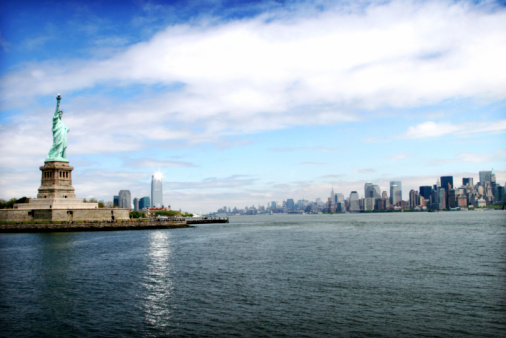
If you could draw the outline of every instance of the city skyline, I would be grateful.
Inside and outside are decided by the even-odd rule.
[[[163,200],[174,209],[200,213],[211,212],[224,205],[261,205],[273,200],[324,198],[332,186],[348,197],[351,191],[361,192],[365,183],[371,182],[390,194],[390,181],[400,181],[403,200],[412,189],[435,184],[434,178],[452,174],[455,181],[468,176],[479,182],[478,171],[494,169],[498,184],[506,183],[506,76],[501,72],[506,54],[506,6],[498,1],[303,1],[234,3],[228,1],[166,2],[151,1],[97,2],[73,1],[23,2],[6,0],[1,3],[0,68],[0,198],[35,197],[42,164],[52,143],[50,126],[55,95],[62,94],[63,122],[69,127],[67,157],[74,168],[73,183],[81,197],[107,201],[124,188],[136,197],[151,196],[150,183],[153,171],[163,174]]]
[[[320,197],[314,200],[291,198],[286,198],[281,201],[270,201],[262,205],[250,205],[243,208],[235,206],[224,206],[212,213],[247,214],[265,213],[271,210],[287,212],[294,210],[309,212],[343,212],[382,211],[399,208],[396,210],[422,208],[419,210],[446,210],[452,208],[461,208],[489,206],[495,204],[500,207],[506,203],[506,183],[503,185],[496,181],[495,171],[479,171],[479,179],[475,182],[473,177],[464,177],[459,181],[454,181],[454,176],[444,176],[438,177],[434,184],[426,186],[421,185],[416,189],[411,189],[404,199],[397,188],[402,186],[402,181],[390,181],[390,194],[385,190],[381,190],[379,186],[370,182],[366,182],[361,194],[359,189],[351,191],[347,196],[332,187],[329,198]],[[307,208],[313,205],[317,208]]]

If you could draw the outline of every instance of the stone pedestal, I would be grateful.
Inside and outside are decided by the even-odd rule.
[[[72,171],[74,168],[70,166],[68,162],[50,161],[52,162],[45,162],[44,166],[40,167],[42,174],[41,185],[38,190],[37,199],[56,198],[69,198],[71,199],[76,197],[74,189],[72,185]]]
[[[29,209],[33,210],[48,209],[98,209],[98,203],[86,203],[81,199],[76,198],[74,189],[72,185],[72,171],[74,168],[70,166],[68,162],[58,161],[47,161],[40,169],[42,173],[41,184],[38,190],[37,199],[32,199],[27,203],[14,204],[14,209]]]

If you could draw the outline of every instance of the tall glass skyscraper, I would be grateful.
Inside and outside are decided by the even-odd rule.
[[[161,173],[156,173],[152,175],[151,190],[151,205],[154,207],[158,207],[158,208],[163,206],[163,194],[162,181],[162,177]]]
[[[402,201],[402,185],[401,181],[391,181],[390,184],[390,203],[395,206],[398,202]]]

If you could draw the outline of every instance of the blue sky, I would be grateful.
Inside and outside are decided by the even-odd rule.
[[[364,184],[371,181],[387,191],[389,180],[402,180],[404,197],[421,185],[434,184],[439,176],[453,175],[456,183],[463,177],[478,177],[478,171],[494,169],[501,186],[506,182],[506,71],[506,6],[497,1],[147,1],[4,1],[0,6],[1,79],[0,84],[0,198],[36,197],[41,167],[52,143],[51,120],[58,92],[62,95],[63,122],[70,128],[67,156],[74,169],[73,181],[77,196],[109,200],[122,189],[130,189],[133,197],[149,196],[151,175],[155,172],[163,173],[164,201],[175,209],[206,213],[223,206],[238,207],[265,205],[270,201],[327,198],[332,188],[346,196],[354,189],[362,196]]]

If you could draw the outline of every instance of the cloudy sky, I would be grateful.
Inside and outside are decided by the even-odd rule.
[[[63,122],[70,128],[67,157],[74,168],[73,181],[78,197],[92,197],[109,201],[122,189],[129,189],[134,197],[149,196],[151,175],[155,172],[163,173],[164,203],[185,211],[208,212],[222,206],[239,207],[265,205],[270,201],[327,198],[332,188],[348,197],[351,190],[357,190],[362,197],[365,182],[373,182],[386,191],[390,180],[402,180],[404,198],[412,188],[435,183],[439,176],[453,175],[458,184],[463,176],[478,179],[478,171],[494,169],[501,186],[506,182],[506,6],[500,1],[157,1],[138,0],[112,1],[2,1],[0,28],[0,198],[35,197],[40,183],[40,169],[52,144],[51,123],[58,92],[62,95]]]

